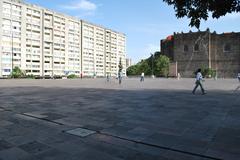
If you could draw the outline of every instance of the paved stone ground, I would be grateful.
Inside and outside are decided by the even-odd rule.
[[[235,90],[240,84],[235,80],[228,79],[224,80],[207,80],[204,84],[208,94],[202,96],[199,91],[196,95],[190,94],[194,83],[194,79],[183,79],[179,80],[171,79],[146,79],[144,83],[140,83],[138,79],[125,79],[120,86],[115,79],[108,83],[103,79],[84,79],[82,80],[0,80],[0,160],[123,160],[208,160],[217,159],[236,160],[240,159],[240,90]],[[88,134],[88,130],[94,131],[89,135],[82,138],[81,133]]]

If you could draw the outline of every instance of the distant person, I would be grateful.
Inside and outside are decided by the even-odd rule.
[[[201,71],[201,69],[198,69],[196,75],[196,80],[195,84],[196,84],[192,92],[194,95],[195,93],[195,92],[198,87],[199,86],[200,86],[202,93],[202,95],[206,94],[206,93],[203,87],[202,83],[203,79]]]
[[[122,80],[122,73],[120,72],[119,71],[118,76],[119,84],[121,84]]]
[[[181,77],[180,73],[177,73],[177,79],[179,80]]]
[[[240,82],[240,73],[238,73],[237,76],[238,81]],[[240,89],[240,84],[239,86],[233,91],[236,91]]]
[[[107,75],[107,82],[111,81],[110,80],[110,77],[108,73]]]
[[[142,72],[141,75],[140,82],[143,82],[144,80],[144,72]]]

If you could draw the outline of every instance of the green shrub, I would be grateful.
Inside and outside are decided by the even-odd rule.
[[[210,68],[203,68],[202,71],[203,76],[207,78],[212,78],[216,76],[216,70],[214,70]]]
[[[71,74],[66,77],[69,79],[74,79],[78,77],[74,74]]]
[[[35,79],[35,76],[32,74],[28,75],[26,75],[26,78],[31,79]]]
[[[24,76],[24,74],[19,67],[15,67],[12,72],[11,74],[11,78],[20,78]]]

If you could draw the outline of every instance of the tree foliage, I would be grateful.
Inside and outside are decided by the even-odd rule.
[[[162,56],[160,52],[155,52],[155,54],[144,60],[143,60],[135,65],[131,66],[127,69],[127,75],[130,76],[139,76],[143,72],[144,72],[146,76],[147,74],[148,76],[152,75],[152,71],[155,76],[167,76],[169,68],[169,62],[170,62],[169,58],[163,55]]]
[[[176,17],[179,18],[187,17],[191,19],[190,22],[189,26],[194,26],[199,29],[200,25],[201,19],[206,20],[209,18],[209,14],[211,14],[212,18],[218,18],[227,14],[228,13],[236,12],[240,12],[240,0],[162,0],[165,2],[169,5],[173,5],[176,13]]]
[[[77,75],[73,74],[71,74],[66,77],[69,79],[73,79],[77,78]]]
[[[162,76],[167,77],[169,72],[169,68],[170,60],[167,56],[163,55],[160,55],[156,60],[156,72],[155,72],[157,76]]]
[[[15,67],[12,72],[11,75],[12,78],[22,78],[20,77],[24,76],[23,70],[22,72],[21,69],[19,67]]]

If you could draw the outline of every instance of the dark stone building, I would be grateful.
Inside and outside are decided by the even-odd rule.
[[[174,33],[174,35],[170,36],[163,40],[161,40],[161,53],[169,57],[172,61],[177,63],[177,72],[181,74],[181,76],[186,77],[192,77],[194,72],[198,68],[211,68],[217,71],[217,76],[225,78],[230,77],[236,77],[237,73],[240,72],[240,32],[236,33],[233,32],[229,33],[218,34],[215,32],[211,33],[208,28],[206,31],[193,32],[185,33]]]

